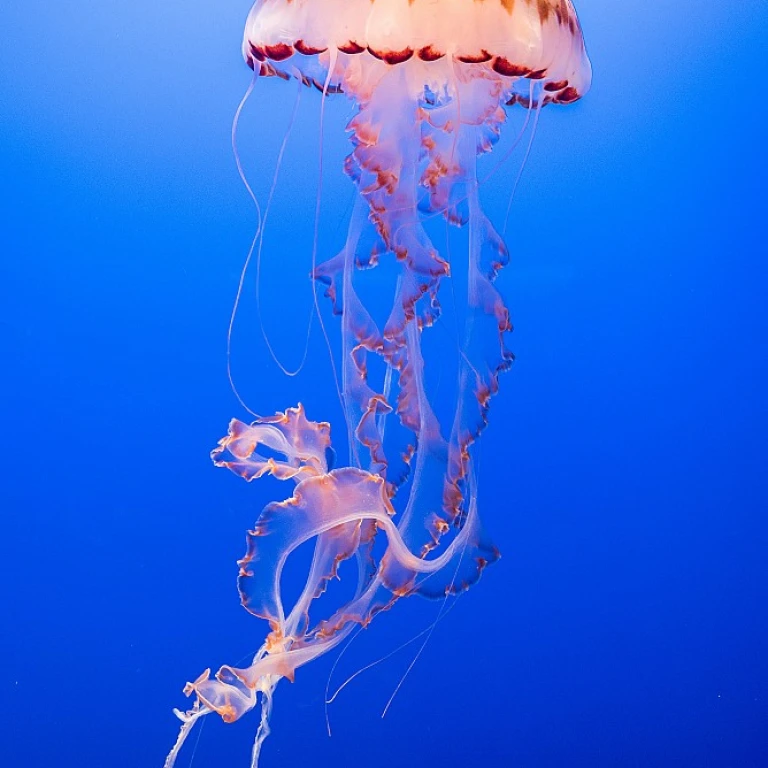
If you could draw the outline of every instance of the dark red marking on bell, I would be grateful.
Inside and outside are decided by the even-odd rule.
[[[247,62],[246,62],[249,68],[250,68],[255,71],[255,59],[250,54],[247,58]]]
[[[522,77],[527,75],[530,71],[528,68],[521,65],[514,64],[505,58],[501,57],[497,57],[493,62],[492,67],[494,71],[504,76],[513,77]]]
[[[560,91],[564,89],[568,86],[568,80],[560,80],[562,81],[550,82],[544,85],[544,90],[550,92],[555,92]]]
[[[489,61],[493,56],[486,51],[482,50],[478,53],[459,56],[455,56],[457,60],[463,63],[477,64]]]
[[[527,78],[531,80],[538,80],[542,79],[546,76],[547,70],[543,68],[542,70],[538,70],[528,73]]]
[[[413,49],[407,48],[401,51],[377,51],[369,47],[368,50],[373,56],[391,65],[403,63],[411,58],[414,53]]]
[[[570,86],[566,88],[557,96],[556,101],[559,103],[570,103],[575,101],[579,99],[580,97],[576,88]]]
[[[279,43],[271,46],[265,46],[264,49],[266,56],[270,59],[276,61],[282,61],[293,55],[294,51],[293,47],[284,43]]]
[[[266,57],[263,49],[257,46],[250,42],[250,51],[254,58],[258,61],[264,61]]]
[[[365,47],[358,45],[355,41],[350,41],[342,45],[337,47],[339,51],[347,54],[359,54],[365,51]]]
[[[445,53],[437,50],[433,46],[429,45],[419,49],[417,54],[420,59],[428,62],[437,60],[445,56]]]
[[[311,46],[307,45],[302,39],[295,41],[294,46],[295,50],[300,54],[309,56],[313,55],[317,55],[326,51],[328,47],[324,48],[318,48]]]

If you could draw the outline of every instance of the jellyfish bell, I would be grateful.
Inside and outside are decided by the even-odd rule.
[[[450,82],[450,68],[454,62],[475,64],[504,78],[540,81],[546,93],[545,102],[571,103],[587,93],[591,80],[591,70],[576,12],[569,0],[378,0],[263,0],[254,4],[246,23],[242,55],[251,68],[259,66],[262,74],[292,74],[292,68],[321,88],[332,66],[330,85],[335,89],[346,87],[352,97],[361,97],[372,84],[371,74],[381,70],[374,61],[390,65],[403,64],[413,84]],[[524,97],[528,90],[518,90]]]
[[[343,168],[359,191],[344,245],[336,255],[313,266],[312,276],[322,287],[340,321],[342,343],[337,382],[349,445],[349,463],[341,467],[331,443],[331,424],[310,421],[301,406],[246,424],[236,419],[211,455],[215,464],[248,481],[269,475],[293,487],[288,499],[268,504],[248,534],[246,555],[238,562],[241,605],[267,623],[260,648],[247,667],[222,666],[214,676],[207,670],[183,689],[194,702],[187,712],[177,712],[183,726],[164,766],[171,768],[195,720],[214,711],[230,723],[261,703],[261,716],[250,763],[255,768],[267,734],[275,688],[282,679],[294,680],[297,669],[331,650],[402,597],[416,595],[443,600],[438,621],[448,598],[469,588],[500,555],[480,524],[475,445],[487,423],[490,402],[513,358],[505,343],[511,328],[509,311],[494,281],[509,258],[507,247],[480,205],[477,158],[493,149],[506,118],[506,109],[517,104],[537,113],[546,104],[569,104],[586,94],[592,73],[576,13],[569,0],[257,0],[246,22],[243,57],[258,75],[297,79],[327,95],[342,92],[355,104],[355,115],[347,126],[352,148]],[[422,339],[441,316],[443,285],[461,272],[465,317],[449,346],[437,348],[439,356],[456,358],[453,389],[437,391],[428,374]],[[399,271],[382,319],[359,294],[360,273],[384,260]],[[280,580],[296,548],[315,542],[305,586],[293,605],[285,605]],[[439,216],[468,234],[462,254],[443,254],[431,240],[426,221]],[[353,594],[331,606],[316,602],[347,560],[353,562],[357,579]]]

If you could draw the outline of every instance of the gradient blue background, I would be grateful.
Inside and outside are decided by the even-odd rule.
[[[519,359],[494,406],[483,452],[483,518],[505,556],[442,622],[385,720],[378,715],[411,657],[404,652],[356,682],[332,709],[333,739],[326,737],[321,700],[330,658],[301,671],[295,685],[281,684],[263,766],[339,766],[768,766],[768,485],[766,165],[767,5],[761,1],[689,3],[581,1],[578,6],[595,70],[594,90],[572,109],[546,108],[515,208],[512,264],[503,279],[517,329],[510,343]],[[238,605],[234,579],[246,529],[281,488],[246,484],[212,467],[207,454],[238,409],[225,378],[225,332],[236,280],[254,228],[254,212],[237,176],[229,147],[230,118],[250,79],[238,50],[248,2],[6,1],[0,8],[0,340],[0,766],[159,767],[177,732],[171,706],[182,706],[181,685],[207,667],[235,661],[259,645],[264,629]],[[308,307],[308,246],[316,181],[317,97],[305,94],[266,244],[267,323],[279,348],[290,358],[301,338]],[[303,400],[313,417],[338,420],[325,350],[316,335],[303,378],[280,378],[246,312],[235,343],[235,370],[248,400],[264,412]],[[296,90],[282,82],[261,84],[242,121],[243,160],[263,195]],[[255,717],[228,727],[210,717],[200,739],[194,768],[247,765]],[[386,652],[434,617],[436,605],[410,600],[359,641],[359,664]],[[341,218],[352,188],[333,166],[345,153],[342,104],[329,109],[324,210]]]

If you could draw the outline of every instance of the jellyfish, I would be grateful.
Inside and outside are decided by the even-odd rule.
[[[234,419],[212,454],[213,461],[249,482],[269,474],[289,485],[286,499],[268,504],[247,536],[247,551],[239,563],[238,589],[244,609],[265,622],[263,641],[249,665],[206,670],[183,690],[193,701],[186,712],[175,710],[183,725],[164,766],[171,768],[197,719],[214,712],[230,724],[259,705],[261,713],[250,761],[256,768],[269,724],[276,686],[284,679],[293,681],[299,668],[333,649],[401,599],[416,595],[444,600],[469,588],[500,555],[480,523],[476,450],[501,376],[514,361],[506,340],[512,329],[509,311],[495,281],[510,256],[504,241],[481,207],[477,159],[492,150],[512,108],[518,105],[537,118],[543,105],[575,103],[590,87],[591,71],[576,13],[570,0],[257,0],[247,20],[242,51],[255,76],[298,80],[326,97],[342,93],[353,105],[354,115],[346,128],[352,145],[343,170],[358,190],[344,246],[334,257],[313,265],[312,278],[340,323],[341,352],[335,366],[349,452],[347,465],[331,468],[331,425],[310,420],[301,405],[249,423]],[[450,343],[437,343],[438,356],[454,358],[449,385],[438,391],[425,345],[444,312],[446,295],[464,309]],[[315,543],[305,585],[293,606],[284,604],[280,580],[293,552],[307,542]],[[315,606],[345,562],[356,576],[354,590],[319,616]],[[461,253],[440,251],[429,231],[435,220],[467,234]],[[377,285],[374,303],[360,290],[367,275],[387,263],[394,271],[394,280]]]

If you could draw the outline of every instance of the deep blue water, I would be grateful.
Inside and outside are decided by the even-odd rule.
[[[494,404],[482,451],[482,518],[504,555],[439,626],[384,721],[378,716],[413,654],[406,650],[354,682],[331,709],[333,738],[326,737],[322,701],[331,658],[316,662],[279,690],[262,766],[383,766],[768,766],[768,397],[765,91],[767,6],[762,2],[679,4],[581,0],[578,6],[595,72],[593,90],[575,107],[545,109],[514,208],[512,263],[501,280],[517,327],[509,343],[518,359]],[[229,145],[230,119],[251,78],[238,49],[248,2],[8,2],[0,8],[0,475],[0,616],[0,766],[160,766],[177,733],[171,707],[184,705],[181,687],[207,667],[236,662],[261,644],[264,627],[238,605],[235,563],[259,509],[282,492],[275,483],[248,485],[211,465],[208,455],[232,416],[245,417],[226,382],[226,329],[238,275],[255,227],[255,213],[238,177]],[[317,175],[317,94],[303,94],[268,230],[264,270],[266,328],[290,363],[298,358],[311,301],[307,278]],[[234,339],[234,373],[246,399],[264,413],[303,401],[312,417],[340,424],[325,348],[316,329],[306,368],[295,380],[280,376],[246,307]],[[297,92],[291,84],[260,82],[240,125],[243,163],[263,197]],[[346,149],[342,127],[349,107],[338,100],[327,115],[321,247],[336,238],[353,189],[337,169]],[[413,599],[379,620],[357,643],[345,673],[396,647],[436,616],[436,605]],[[210,717],[202,732],[193,766],[246,766],[256,718],[252,715],[229,727]],[[505,208],[512,167],[487,203],[495,214]]]

